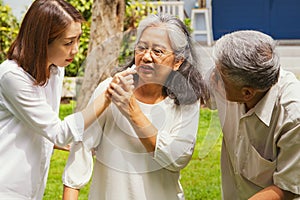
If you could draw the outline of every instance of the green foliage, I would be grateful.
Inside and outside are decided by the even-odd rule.
[[[6,5],[4,6],[3,2],[4,1],[0,0],[0,63],[1,63],[6,59],[7,51],[8,51],[11,44],[16,37],[18,32],[19,26],[19,24],[15,16],[13,15],[10,7]]]
[[[65,0],[74,6],[83,16],[88,22],[91,18],[92,14],[91,9],[92,11],[92,6],[93,0]]]
[[[119,61],[119,65],[122,66],[126,64],[132,60],[133,56],[134,43],[136,39],[135,32],[136,31],[127,31],[129,32],[125,32],[123,38],[122,42],[119,56],[118,61]]]
[[[149,13],[150,11],[155,9],[155,6],[150,2],[149,2],[146,0],[145,3],[144,3],[137,1],[133,1],[135,2],[128,1],[126,6],[124,24],[124,30],[127,30],[136,29],[140,21],[146,17]]]
[[[183,22],[184,22],[185,26],[186,25],[189,32],[192,33],[193,31],[191,24],[191,19],[189,18],[185,18]]]
[[[82,14],[86,21],[82,26],[82,35],[80,41],[80,45],[78,54],[75,57],[72,63],[66,67],[65,72],[66,76],[73,77],[79,76],[83,76],[84,72],[84,70],[82,67],[82,65],[87,55],[89,42],[90,33],[90,29],[92,12],[92,5],[93,1],[91,0],[66,0],[71,4]]]
[[[136,28],[141,20],[145,18],[149,12],[156,7],[150,2],[146,1],[145,5],[138,1],[133,2],[132,0],[125,0],[126,6],[124,24],[124,29],[126,33],[123,42],[119,59],[121,65],[125,63],[132,58],[133,54],[133,49],[132,45],[135,41],[135,37],[134,35]],[[66,0],[70,3],[77,9],[78,9],[86,20],[86,22],[82,25],[82,29],[83,33],[80,40],[80,46],[78,54],[75,57],[72,63],[66,67],[65,72],[66,76],[72,77],[79,76],[83,76],[84,72],[82,65],[87,55],[89,43],[92,8],[93,0]],[[15,16],[13,15],[9,6],[4,6],[2,0],[0,0],[0,41],[0,62],[3,62],[6,57],[6,54],[12,42],[16,38],[19,28],[19,24]],[[183,22],[190,28],[190,19],[186,18]]]

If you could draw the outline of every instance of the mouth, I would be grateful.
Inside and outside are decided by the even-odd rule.
[[[67,62],[72,62],[73,60],[73,58],[69,58],[71,59],[66,59]]]
[[[149,72],[149,70],[153,71],[154,69],[155,68],[149,65],[140,65],[139,68],[143,70],[148,70]]]

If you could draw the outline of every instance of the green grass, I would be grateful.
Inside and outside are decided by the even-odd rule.
[[[181,172],[181,183],[185,193],[186,200],[217,200],[221,199],[220,176],[220,153],[221,143],[220,126],[218,122],[217,112],[202,108],[201,110],[199,124],[196,147],[191,161]],[[64,167],[68,156],[68,152],[57,150],[55,150],[51,160],[51,164],[48,177],[47,186],[45,191],[44,200],[53,200],[62,199],[62,192],[63,188],[61,179]],[[62,118],[72,112],[75,104],[71,100],[71,104],[62,104],[60,108],[60,117]],[[88,200],[89,184],[80,191],[79,200]]]
[[[221,199],[221,193],[220,170],[220,156],[221,142],[220,127],[217,115],[217,112],[206,109],[202,109],[200,115],[199,126],[196,145],[192,159],[187,166],[181,172],[181,183],[183,187],[185,194],[186,200],[217,200]]]

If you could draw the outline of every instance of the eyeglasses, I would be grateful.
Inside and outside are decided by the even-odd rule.
[[[167,56],[174,53],[172,52],[174,51],[170,51],[161,47],[158,47],[160,46],[150,48],[143,44],[137,44],[135,48],[135,53],[139,55],[144,54],[150,50],[150,53],[153,58],[161,58]]]

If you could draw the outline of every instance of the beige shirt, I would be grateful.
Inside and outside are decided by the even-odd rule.
[[[273,86],[260,102],[252,109],[245,113],[245,109],[244,104],[226,101],[221,95],[214,90],[215,102],[218,110],[223,132],[223,141],[221,158],[222,184],[223,199],[228,200],[247,199],[262,189],[274,184],[281,188],[292,192],[296,194],[300,194],[300,83],[292,73],[282,70],[281,69],[280,74],[279,82]]]

